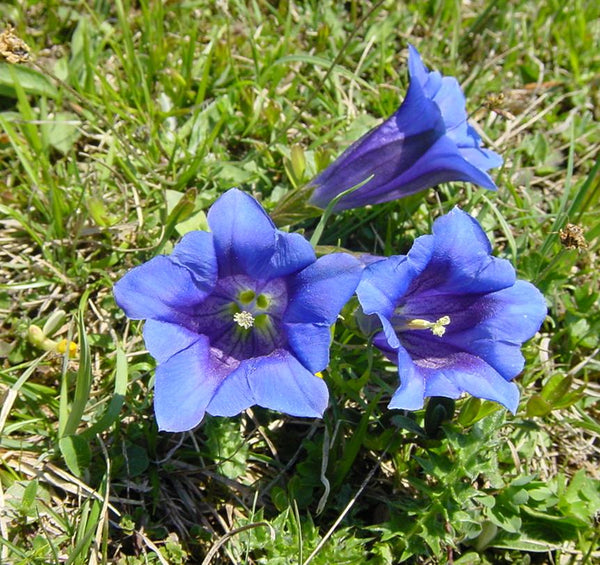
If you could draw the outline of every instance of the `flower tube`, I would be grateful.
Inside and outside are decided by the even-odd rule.
[[[442,76],[438,71],[429,71],[423,64],[419,54],[413,46],[409,46],[409,66],[410,82],[406,98],[396,112],[379,126],[371,130],[349,148],[311,182],[315,188],[308,202],[323,209],[338,195],[373,177],[359,188],[340,199],[332,209],[338,211],[398,199],[444,182],[467,181],[492,190],[497,187],[486,170],[502,165],[502,158],[493,151],[481,147],[481,138],[467,122],[464,96],[456,79]]]

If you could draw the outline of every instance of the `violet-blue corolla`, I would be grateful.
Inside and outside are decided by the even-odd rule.
[[[422,408],[425,397],[436,396],[456,398],[464,392],[480,398],[499,402],[514,413],[519,404],[519,389],[512,380],[525,366],[520,346],[537,332],[546,315],[545,299],[531,283],[516,279],[515,271],[509,261],[491,256],[491,244],[477,221],[457,208],[433,222],[433,234],[417,238],[407,255],[393,256],[367,265],[357,291],[364,314],[377,314],[382,330],[374,336],[374,344],[390,359],[398,365],[400,384],[388,407],[412,410]]]
[[[467,181],[492,190],[497,189],[494,182],[486,170],[502,165],[502,158],[495,152],[481,147],[481,139],[472,126],[468,125],[464,96],[456,78],[443,76],[437,71],[429,71],[423,64],[419,54],[413,46],[409,46],[409,63],[410,82],[407,94],[399,109],[388,119],[362,137],[311,182],[315,188],[308,202],[323,209],[338,195],[370,179],[359,188],[341,198],[332,209],[336,211],[398,199],[444,182]]]
[[[218,199],[207,214],[211,232],[194,231],[185,235],[169,256],[160,255],[130,271],[114,287],[116,302],[131,319],[145,319],[144,337],[147,348],[157,362],[154,404],[159,429],[170,431],[186,431],[197,425],[205,415],[233,416],[254,404],[297,416],[321,417],[328,403],[328,387],[317,374],[329,364],[330,330],[341,309],[355,291],[361,275],[361,264],[348,254],[334,253],[317,259],[311,246],[301,235],[278,231],[257,200],[234,188]]]

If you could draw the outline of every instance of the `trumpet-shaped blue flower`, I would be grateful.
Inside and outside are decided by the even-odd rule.
[[[320,417],[328,404],[328,393],[325,382],[314,374],[326,368],[329,359],[330,329],[341,309],[354,292],[360,278],[361,267],[358,261],[347,254],[337,253],[317,259],[311,246],[302,236],[279,231],[255,199],[233,188],[218,199],[208,213],[209,232],[198,231],[187,233],[169,256],[158,256],[127,273],[114,287],[115,300],[131,319],[145,319],[144,338],[149,351],[157,361],[154,404],[159,429],[170,431],[189,430],[199,423],[205,414],[232,416],[255,404],[297,416]]]
[[[456,79],[442,76],[438,71],[428,71],[415,48],[409,45],[409,62],[410,83],[406,97],[397,111],[379,126],[368,132],[311,182],[316,187],[310,199],[311,204],[324,208],[338,195],[373,176],[370,181],[344,197],[332,208],[336,211],[398,199],[444,182],[455,181],[467,181],[492,190],[497,188],[486,170],[502,165],[502,158],[497,154],[480,146],[480,137],[467,122],[464,96]]]
[[[536,333],[545,317],[546,309],[544,298],[532,284],[516,279],[515,270],[508,261],[490,256],[491,246],[485,234],[475,219],[456,208],[433,224],[433,235],[418,237],[407,255],[395,256],[372,263],[366,269],[356,292],[365,314],[377,314],[383,328],[374,338],[374,344],[390,359],[398,365],[400,384],[390,403],[389,407],[412,410],[422,408],[425,397],[436,396],[457,398],[462,392],[501,403],[514,413],[518,407],[519,389],[511,380],[523,369],[524,359],[520,350],[521,344]]]

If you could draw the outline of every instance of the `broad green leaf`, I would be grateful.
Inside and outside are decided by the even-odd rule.
[[[78,314],[78,333],[80,357],[79,360],[79,366],[76,377],[75,392],[72,403],[69,406],[67,385],[68,377],[66,370],[63,376],[63,383],[61,387],[59,427],[59,436],[62,437],[73,435],[77,430],[89,399],[92,381],[91,362],[90,350],[85,327],[84,317],[85,307],[87,303],[88,293],[84,293],[80,303]]]
[[[59,441],[59,448],[64,459],[68,467],[72,474],[78,477],[82,476],[85,469],[89,466],[91,459],[91,452],[88,442],[83,437],[75,435],[70,435],[61,438]]]
[[[54,116],[52,122],[44,125],[47,129],[47,136],[51,145],[63,154],[67,154],[72,147],[77,141],[81,135],[79,129],[80,120],[77,115],[67,112],[57,112]]]
[[[545,400],[539,395],[533,395],[529,400],[527,404],[526,413],[527,417],[532,417],[536,416],[540,417],[549,414],[552,410],[552,406]]]
[[[102,417],[94,424],[82,433],[83,437],[90,438],[107,429],[118,419],[125,397],[128,379],[128,365],[126,356],[122,349],[118,348],[116,352],[115,384],[112,397],[108,407]]]
[[[56,97],[58,93],[56,88],[45,76],[38,72],[25,66],[17,66],[6,63],[0,63],[0,96],[16,98],[15,79],[26,93],[45,96],[52,98]]]

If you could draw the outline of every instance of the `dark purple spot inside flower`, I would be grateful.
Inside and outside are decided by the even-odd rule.
[[[211,348],[218,358],[232,366],[246,359],[269,354],[286,345],[285,333],[281,330],[282,317],[288,303],[286,283],[282,278],[266,281],[255,280],[243,275],[235,275],[219,279],[213,292],[202,304],[198,305],[193,317],[194,331],[208,336]],[[244,323],[251,318],[253,323]]]

